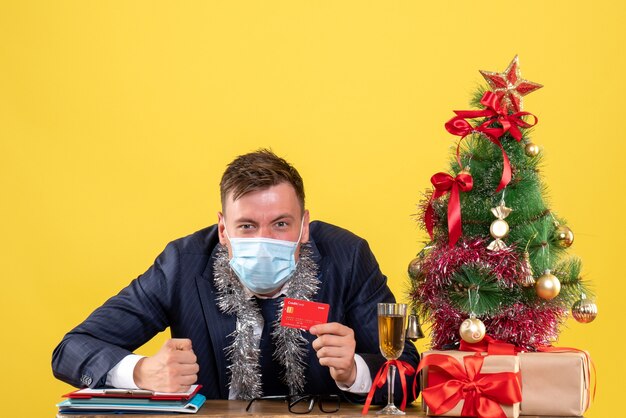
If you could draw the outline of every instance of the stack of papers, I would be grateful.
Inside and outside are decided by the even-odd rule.
[[[200,385],[193,385],[187,392],[173,393],[159,392],[137,389],[81,389],[62,396],[68,398],[57,405],[60,413],[66,414],[89,413],[116,413],[131,412],[135,413],[150,412],[169,412],[196,413],[204,403],[206,398],[198,392],[201,387]]]

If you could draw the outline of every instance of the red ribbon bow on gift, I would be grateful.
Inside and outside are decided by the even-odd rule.
[[[448,204],[448,219],[449,243],[450,247],[454,246],[462,234],[460,196],[460,191],[466,192],[471,190],[473,186],[473,177],[467,172],[463,171],[453,178],[450,174],[442,172],[434,174],[431,178],[431,182],[435,188],[425,213],[425,222],[427,230],[432,240],[433,236],[433,201],[438,198],[444,195],[449,191],[451,192]]]
[[[367,397],[362,411],[362,415],[367,415],[371,403],[375,392],[377,388],[381,388],[387,380],[388,371],[389,367],[393,365],[397,368],[401,383],[403,395],[403,399],[400,408],[403,412],[406,409],[407,397],[406,376],[411,376],[415,373],[415,369],[409,363],[399,360],[389,360],[383,364],[383,365],[378,372],[372,383],[372,386]]]
[[[496,190],[498,192],[508,185],[511,179],[511,168],[509,159],[499,139],[507,132],[518,142],[522,140],[522,134],[520,128],[529,128],[535,125],[538,121],[537,117],[529,112],[517,112],[509,115],[506,106],[502,105],[497,95],[490,91],[486,91],[483,96],[480,102],[486,108],[482,110],[471,110],[453,111],[457,116],[451,119],[445,124],[445,128],[453,135],[462,136],[461,140],[471,133],[482,133],[493,143],[500,148],[503,158],[503,170],[500,182]],[[489,118],[480,125],[474,127],[467,119],[479,118],[484,117]],[[524,116],[530,116],[535,119],[533,123],[528,123],[521,118]],[[459,152],[460,140],[457,149],[457,160],[461,166]],[[492,126],[496,122],[501,126]]]
[[[469,343],[463,340],[460,341],[459,351],[486,352],[491,355],[517,355],[518,353],[523,351],[523,349],[514,345],[494,338],[488,335],[486,335],[480,342],[474,343]]]
[[[484,359],[480,354],[463,357],[464,366],[453,357],[441,354],[432,354],[423,358],[416,372],[427,366],[435,368],[449,378],[445,382],[428,387],[422,390],[422,397],[434,414],[444,414],[464,399],[461,416],[476,416],[480,418],[507,418],[500,404],[510,405],[522,401],[520,373],[506,372],[484,374],[480,372]]]

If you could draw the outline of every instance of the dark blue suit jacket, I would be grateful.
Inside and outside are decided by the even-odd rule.
[[[236,316],[222,313],[215,302],[217,292],[213,280],[213,253],[219,241],[215,225],[170,243],[147,271],[96,310],[82,323],[68,333],[54,351],[52,362],[55,377],[77,387],[95,387],[105,385],[107,372],[126,356],[170,326],[172,338],[191,338],[199,366],[198,383],[203,385],[202,392],[208,399],[229,398],[227,360],[224,349],[228,342],[226,336],[235,330]],[[364,358],[373,377],[384,361],[379,351],[378,343],[376,303],[381,302],[393,302],[394,298],[366,241],[345,230],[319,221],[310,223],[310,235],[314,261],[319,265],[320,288],[314,300],[330,304],[329,322],[339,322],[353,328],[356,341],[356,352]],[[317,394],[340,391],[330,376],[328,368],[320,365],[314,350],[309,348],[306,392]],[[419,359],[415,347],[407,341],[402,359],[416,367]],[[386,394],[379,393],[374,402],[381,403]],[[304,336],[311,341],[316,338],[305,331]],[[363,401],[357,397],[349,395],[352,400]]]

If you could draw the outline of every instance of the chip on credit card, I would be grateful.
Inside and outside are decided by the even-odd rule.
[[[303,300],[289,298],[285,298],[284,303],[281,321],[282,326],[305,330],[309,330],[313,325],[326,323],[328,318],[329,308],[328,304]]]

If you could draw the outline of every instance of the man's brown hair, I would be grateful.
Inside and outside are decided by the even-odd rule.
[[[284,159],[279,157],[270,150],[266,149],[260,149],[253,152],[239,156],[228,165],[222,177],[220,184],[221,200],[223,209],[228,193],[232,193],[232,200],[234,201],[251,192],[262,190],[283,183],[291,184],[301,205],[301,210],[304,211],[305,193],[302,179],[296,169]]]

